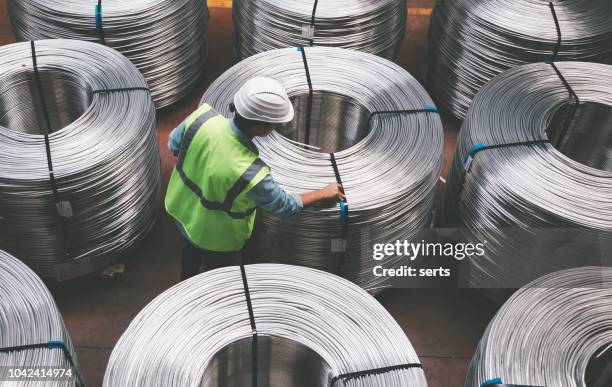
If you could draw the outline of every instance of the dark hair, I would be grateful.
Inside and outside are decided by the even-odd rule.
[[[270,124],[262,121],[260,121],[247,119],[241,116],[237,111],[234,104],[230,102],[230,111],[234,113],[235,117],[234,118],[237,125],[240,129],[244,130],[254,126],[263,125],[268,125]]]

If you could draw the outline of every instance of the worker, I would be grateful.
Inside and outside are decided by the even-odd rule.
[[[228,119],[214,110],[207,104],[203,104],[171,132],[168,147],[178,158],[170,180],[165,200],[166,211],[174,218],[181,233],[186,239],[182,259],[182,280],[202,272],[246,261],[242,250],[252,234],[257,206],[280,217],[294,216],[305,208],[325,201],[346,200],[340,184],[332,183],[320,190],[301,194],[288,194],[272,178],[270,169],[258,156],[258,151],[252,139],[272,132],[276,126],[293,121],[294,109],[283,86],[275,79],[258,77],[246,82],[235,95],[229,110],[234,113],[233,119]]]

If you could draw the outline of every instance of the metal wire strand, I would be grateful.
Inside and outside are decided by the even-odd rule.
[[[150,88],[157,108],[162,108],[170,105],[187,95],[198,82],[194,82],[202,73],[206,65],[208,52],[207,44],[208,12],[205,0],[158,0],[102,1],[100,15],[97,19],[96,7],[99,1],[65,0],[15,0],[8,3],[9,13],[15,35],[19,41],[61,38],[82,40],[99,43],[104,39],[104,44],[117,50],[127,57],[143,74]]]
[[[117,51],[99,44],[69,40],[35,41],[40,82],[44,94],[39,94],[33,68],[30,44],[18,43],[0,47],[0,246],[20,257],[41,276],[62,279],[90,273],[106,264],[141,240],[153,226],[157,215],[160,195],[160,160],[157,146],[154,104],[146,90],[97,92],[103,90],[132,87],[147,88],[145,80],[135,67]],[[49,147],[59,200],[70,203],[72,214],[59,215],[51,184],[44,134],[47,130],[41,100],[45,99],[50,123]]]
[[[313,87],[313,102],[309,140],[305,141],[309,90],[301,53],[296,48],[275,50],[253,56],[235,65],[215,81],[201,99],[229,117],[229,105],[236,91],[249,79],[256,76],[268,76],[276,79],[284,85],[295,107],[296,119],[266,137],[256,139],[261,158],[271,167],[273,178],[289,192],[298,193],[318,189],[336,180],[329,154],[306,149],[288,140],[294,140],[319,147],[325,152],[334,152],[350,209],[346,238],[337,207],[318,207],[289,218],[281,218],[259,211],[255,231],[258,259],[267,262],[279,262],[308,266],[340,274],[370,291],[387,286],[390,277],[375,277],[371,269],[378,263],[372,259],[373,244],[411,238],[429,224],[443,158],[443,142],[442,125],[438,115],[430,112],[380,115],[369,120],[371,112],[421,109],[433,102],[419,83],[402,68],[387,60],[370,54],[337,48],[305,48]],[[346,255],[333,247],[335,242],[347,240]],[[383,262],[392,267],[402,258],[394,256]]]
[[[233,17],[235,29],[235,53],[238,59],[244,59],[252,55],[277,48],[314,45],[345,48],[368,52],[392,60],[397,59],[405,31],[407,15],[407,2],[403,0],[350,0],[346,1],[318,0],[315,7],[315,0],[242,0],[233,2]],[[307,32],[313,24],[312,34]]]
[[[552,273],[533,282],[518,291],[503,305],[489,325],[472,360],[464,387],[478,387],[486,380],[500,378],[507,384],[542,386],[586,387],[585,376],[589,360],[598,354],[601,349],[612,344],[612,268],[585,267]]]
[[[52,341],[62,341],[73,355],[73,361],[77,364],[76,356],[61,316],[51,295],[41,279],[24,264],[14,257],[0,250],[0,348],[4,348],[35,344],[42,344]],[[48,386],[57,387],[70,387],[77,386],[77,378],[42,382],[20,378],[18,382],[8,382],[8,368],[17,368],[22,369],[43,367],[55,367],[67,370],[72,367],[60,349],[38,348],[24,350],[0,353],[0,373],[3,377],[2,386],[11,386],[18,385],[24,387]]]
[[[258,264],[245,267],[259,339],[259,386],[310,387],[328,387],[333,376],[346,373],[420,362],[410,342],[400,327],[383,307],[370,295],[355,285],[334,275],[312,269],[286,265]],[[251,343],[252,333],[242,279],[239,267],[229,267],[205,273],[180,283],[157,297],[138,314],[113,349],[104,378],[103,386],[173,386],[234,387],[251,385]],[[340,382],[336,386],[367,387],[386,387],[427,386],[423,369],[411,368]]]
[[[470,258],[466,263],[470,269],[466,279],[467,285],[480,288],[503,287],[519,287],[540,276],[560,269],[590,265],[600,265],[612,247],[612,133],[609,123],[612,118],[612,66],[580,62],[561,62],[556,65],[580,100],[575,115],[568,114],[576,104],[551,64],[527,64],[511,69],[494,78],[477,94],[461,129],[456,150],[447,181],[446,206],[451,220],[465,226],[478,241],[487,243],[486,256]],[[485,150],[476,154],[467,172],[465,167],[469,152],[476,144],[491,145],[528,142],[533,140],[550,140],[550,143],[512,146]]]
[[[559,31],[550,6],[551,0],[455,0],[438,2],[431,19],[428,60],[428,83],[433,95],[439,104],[460,119],[464,118],[472,100],[479,89],[495,76],[512,67],[549,60],[565,61],[570,60],[612,64],[612,22],[612,3],[608,0],[565,0],[552,2],[558,20]]]

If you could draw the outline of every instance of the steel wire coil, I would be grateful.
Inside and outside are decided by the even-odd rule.
[[[596,62],[612,64],[612,25],[609,21],[612,17],[612,3],[608,0],[566,0],[553,2],[561,34],[561,44],[558,46],[559,34],[549,1],[543,0],[458,0],[454,1],[439,1],[432,16],[429,39],[428,66],[428,82],[431,91],[437,102],[458,118],[463,120],[475,95],[481,87],[494,77],[507,69],[524,64],[542,62],[547,60]]]
[[[64,279],[90,273],[106,264],[142,239],[153,226],[158,212],[160,193],[160,161],[157,144],[154,104],[146,90],[103,92],[98,91],[118,88],[147,87],[144,78],[128,60],[115,50],[98,44],[71,40],[35,41],[40,83],[50,122],[49,146],[59,201],[72,208],[59,212],[52,188],[44,134],[47,130],[42,100],[35,75],[30,44],[20,43],[3,46],[0,52],[0,246],[20,257],[41,276]]]
[[[612,268],[585,267],[552,273],[533,282],[518,291],[503,305],[489,325],[481,340],[470,366],[464,387],[480,387],[483,382],[500,377],[504,383],[515,385],[577,387],[595,386],[593,382],[586,382],[597,375],[589,375],[589,362],[603,354],[612,344]]]
[[[313,45],[344,48],[367,52],[392,60],[397,59],[405,31],[407,15],[407,2],[403,0],[354,0],[344,1],[320,0],[316,2],[313,25],[313,11],[315,0],[308,1],[294,0],[242,0],[233,2],[233,17],[235,29],[234,45],[236,57],[241,60],[258,53],[280,48]]]
[[[187,95],[193,88],[206,65],[208,53],[208,11],[205,0],[153,0],[103,1],[99,18],[96,9],[98,1],[64,0],[16,0],[8,2],[9,13],[14,33],[19,41],[63,38],[102,43],[117,50],[127,57],[142,73],[147,81],[157,108],[167,107]]]
[[[62,341],[71,353],[74,363],[78,366],[76,356],[62,318],[51,295],[41,279],[24,264],[14,257],[0,250],[0,348],[11,348],[27,345],[45,344],[51,341]],[[36,348],[7,352],[0,351],[0,386],[49,386],[58,387],[77,386],[78,379],[61,349]],[[74,376],[68,379],[60,380],[49,380],[21,377],[12,381],[9,369],[15,370],[40,368],[49,367],[66,370],[72,370]]]
[[[294,121],[263,138],[256,139],[261,159],[271,167],[273,178],[288,191],[298,193],[318,189],[336,180],[328,152],[335,152],[335,157],[350,209],[346,236],[336,207],[313,208],[291,218],[282,218],[259,212],[255,228],[256,254],[259,261],[303,265],[339,274],[372,291],[389,285],[389,277],[378,277],[373,274],[373,266],[380,264],[372,259],[373,244],[409,239],[430,224],[437,184],[443,161],[443,133],[439,116],[431,112],[408,114],[382,114],[369,118],[373,112],[421,109],[432,104],[430,97],[418,82],[402,68],[387,60],[370,54],[337,48],[305,48],[313,90],[310,138],[306,141],[309,89],[302,56],[296,48],[280,49],[256,55],[239,63],[220,76],[203,95],[202,103],[207,103],[226,116],[230,116],[229,106],[235,92],[249,79],[256,76],[274,77],[285,86],[297,112]],[[396,266],[402,257],[392,256],[383,262],[390,267]],[[320,148],[320,152],[300,145],[305,142]],[[341,251],[346,240],[346,255]]]
[[[582,62],[559,62],[556,67],[580,100],[578,107],[551,64],[530,64],[511,69],[494,78],[476,96],[463,124],[447,181],[446,206],[450,221],[465,226],[478,241],[488,243],[484,257],[473,257],[466,262],[469,269],[464,275],[467,285],[480,288],[518,287],[542,275],[562,269],[587,265],[610,266],[612,239],[612,132],[609,124],[612,120],[612,66]],[[535,140],[542,142],[487,149],[470,156],[479,144],[487,146],[527,142]]]
[[[333,377],[342,374],[407,364],[418,364],[419,360],[408,338],[390,315],[373,297],[350,282],[321,271],[289,265],[259,264],[245,267],[258,337],[258,386],[309,387],[328,387]],[[180,283],[157,297],[138,314],[113,349],[104,378],[103,386],[251,386],[252,368],[252,331],[240,267],[227,267],[202,274]],[[398,387],[427,385],[423,369],[415,367],[338,382],[336,386]]]

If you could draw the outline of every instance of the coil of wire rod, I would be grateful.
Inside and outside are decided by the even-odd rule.
[[[268,76],[276,79],[284,85],[295,107],[296,119],[263,138],[255,138],[261,159],[271,167],[273,178],[289,192],[299,193],[320,188],[336,180],[329,152],[333,151],[350,210],[345,227],[336,207],[308,209],[295,217],[283,218],[259,212],[255,232],[257,256],[261,262],[287,263],[307,266],[339,274],[372,291],[388,285],[389,277],[375,276],[372,269],[381,263],[373,260],[373,245],[411,238],[429,224],[443,157],[443,138],[441,120],[435,112],[423,111],[410,113],[370,115],[376,112],[422,109],[433,104],[431,99],[419,83],[402,68],[380,57],[360,52],[336,48],[316,47],[300,49],[291,48],[274,50],[248,58],[227,71],[213,83],[201,99],[229,118],[229,105],[236,91],[249,79],[256,76]],[[302,54],[306,56],[312,87],[312,109],[308,110],[310,93]],[[401,257],[392,255],[382,263],[390,267],[397,265]],[[310,143],[309,148],[298,143]]]
[[[42,0],[15,0],[8,3],[9,13],[15,35],[19,41],[63,38],[82,40],[104,44],[117,50],[127,57],[142,73],[147,81],[157,108],[167,107],[187,95],[192,89],[205,67],[208,54],[208,11],[205,0],[142,0],[120,1]]]
[[[51,295],[41,279],[24,264],[14,257],[0,250],[0,369],[1,385],[39,386],[43,380],[45,386],[62,387],[82,385],[76,356],[62,318]],[[45,375],[40,377],[22,376],[18,370],[38,369],[38,375],[43,368],[57,374]],[[58,376],[59,371],[71,375]],[[66,355],[70,354],[70,361]]]
[[[20,257],[41,276],[60,280],[87,274],[107,264],[143,238],[153,226],[158,212],[160,191],[160,160],[157,146],[155,112],[144,78],[127,59],[115,50],[98,44],[71,40],[49,40],[7,45],[0,48],[0,247]]]
[[[609,21],[612,17],[612,2],[605,0],[565,0],[561,1],[529,0],[506,1],[502,0],[459,0],[455,1],[439,1],[433,12],[430,26],[427,77],[431,92],[439,104],[460,119],[464,118],[475,94],[493,77],[510,68],[524,64],[542,62],[547,60],[564,61],[583,61],[612,64],[612,25]]]
[[[612,344],[612,268],[584,267],[552,273],[536,280],[518,291],[502,306],[487,328],[472,360],[464,387],[480,387],[485,381],[499,379],[505,384],[533,386],[596,387],[611,385],[596,383],[599,378],[595,362],[612,358],[604,356]]]
[[[427,386],[425,376],[412,345],[400,327],[384,308],[370,295],[355,285],[334,275],[308,268],[273,263],[245,266],[246,287],[239,267],[227,267],[202,274],[180,283],[157,297],[136,316],[113,350],[104,378],[103,386],[251,386],[255,371],[258,386],[308,387],[351,386],[386,387]],[[370,371],[368,375],[353,378],[341,376],[362,371]],[[250,295],[254,325],[252,324],[246,294]],[[257,342],[256,351],[252,351],[253,342]],[[342,379],[334,383],[334,376]],[[394,368],[383,372],[386,367]]]
[[[487,243],[486,254],[466,261],[469,268],[466,278],[469,286],[487,288],[504,287],[515,288],[545,274],[562,269],[587,265],[608,266],[612,245],[612,132],[609,124],[612,119],[612,66],[582,62],[561,62],[557,64],[531,64],[513,68],[494,78],[476,96],[463,124],[447,182],[446,205],[451,221],[465,226],[476,239]]]
[[[233,17],[235,29],[235,54],[238,59],[244,59],[255,54],[274,49],[299,46],[322,46],[346,48],[367,52],[392,60],[397,59],[405,31],[407,15],[407,2],[403,0],[352,0],[340,2],[327,0],[313,0],[309,1],[293,0],[245,0],[233,2]]]

